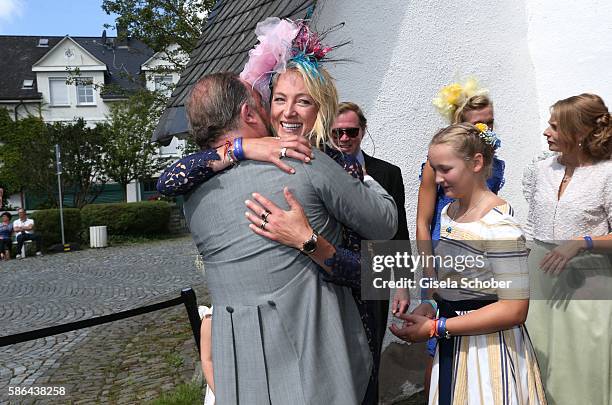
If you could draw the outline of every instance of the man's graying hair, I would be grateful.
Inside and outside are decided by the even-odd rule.
[[[251,107],[256,109],[256,103],[251,93],[235,73],[226,72],[207,75],[200,79],[194,86],[185,105],[191,129],[191,135],[198,146],[203,149],[211,147],[217,138],[229,131],[235,130],[239,127],[241,106],[246,103]]]

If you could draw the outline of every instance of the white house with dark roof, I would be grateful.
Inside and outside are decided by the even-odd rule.
[[[163,53],[155,53],[142,42],[134,39],[119,41],[114,37],[108,37],[104,32],[100,37],[42,36],[0,36],[0,52],[4,55],[0,60],[0,108],[6,108],[15,120],[30,115],[38,116],[47,122],[71,121],[81,117],[90,125],[105,121],[112,103],[127,98],[125,94],[140,87],[145,87],[151,90],[170,90],[178,82],[179,73],[171,70],[172,66]],[[128,187],[128,201],[138,201],[155,192],[150,185],[134,184]],[[175,156],[185,141],[175,140],[170,145],[160,147],[160,154]],[[23,198],[11,199],[12,205],[20,206]],[[114,193],[107,200],[118,199],[119,193]]]

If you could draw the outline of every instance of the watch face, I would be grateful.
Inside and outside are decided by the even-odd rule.
[[[305,242],[304,243],[302,249],[303,252],[307,254],[313,253],[316,249],[317,245],[317,233],[315,232],[310,238],[310,239]]]
[[[311,239],[310,240],[304,243],[303,246],[303,251],[306,253],[313,253],[316,248],[316,241]]]

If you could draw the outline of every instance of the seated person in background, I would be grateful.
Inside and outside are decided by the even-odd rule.
[[[16,258],[21,259],[22,257],[21,251],[25,241],[32,240],[36,242],[36,256],[42,256],[41,248],[42,246],[42,240],[41,235],[34,233],[34,220],[28,218],[25,209],[21,208],[18,211],[19,218],[13,222],[13,229],[17,234],[17,252]]]
[[[4,212],[1,216],[2,221],[0,223],[0,256],[5,260],[9,260],[10,258],[11,245],[12,241],[11,238],[13,230],[13,226],[10,222],[12,215],[8,212]]]

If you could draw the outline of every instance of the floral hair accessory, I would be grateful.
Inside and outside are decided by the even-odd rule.
[[[491,129],[484,123],[477,123],[473,126],[479,131],[480,138],[484,140],[487,144],[491,145],[494,150],[497,150],[501,145],[501,141],[495,132]]]
[[[472,96],[488,94],[488,90],[479,87],[477,80],[473,78],[469,78],[463,83],[452,83],[442,88],[434,99],[433,104],[437,109],[439,113],[450,121],[452,121],[452,117],[456,110],[467,102]]]
[[[302,65],[308,73],[314,77],[318,77],[318,63],[334,48],[321,44],[322,37],[330,31],[320,35],[310,29],[305,20],[293,21],[276,17],[270,17],[256,25],[255,33],[259,42],[254,48],[249,51],[249,58],[239,77],[251,84],[262,96],[265,100],[269,100],[271,79],[275,73],[283,73],[286,69],[287,65],[290,61]]]

